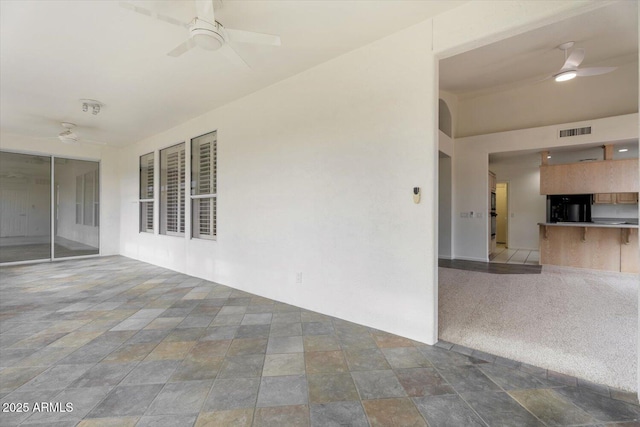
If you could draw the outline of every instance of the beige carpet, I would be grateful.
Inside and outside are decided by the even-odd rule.
[[[445,268],[439,268],[439,338],[443,340],[628,391],[637,391],[638,286],[639,275],[606,273],[576,269],[544,266],[540,275],[498,275]]]

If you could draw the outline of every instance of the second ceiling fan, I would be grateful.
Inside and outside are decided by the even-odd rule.
[[[576,77],[591,76],[605,74],[613,71],[618,67],[596,67],[578,68],[585,56],[585,49],[581,48],[575,48],[567,58],[567,51],[573,47],[575,43],[571,41],[559,45],[557,48],[565,52],[565,61],[561,69],[556,73],[552,77],[558,82],[570,80]]]

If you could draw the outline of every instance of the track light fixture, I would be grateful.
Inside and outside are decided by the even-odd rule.
[[[100,112],[103,105],[102,103],[96,100],[90,99],[81,99],[82,105],[82,111],[84,112],[88,112],[90,108],[92,113],[91,114],[96,115]]]

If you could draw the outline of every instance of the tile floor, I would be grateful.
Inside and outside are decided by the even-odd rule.
[[[521,264],[534,265],[539,265],[539,250],[512,249],[506,248],[504,244],[498,244],[495,252],[490,255],[490,262],[493,263]]]
[[[440,267],[471,271],[495,274],[541,274],[542,270],[542,265],[489,262],[482,262],[456,259],[452,260],[446,259],[438,259],[438,266]]]
[[[430,346],[123,257],[108,257],[0,268],[0,425],[5,426],[274,426],[538,426],[584,425],[639,426],[640,410],[634,395],[622,393],[547,371],[445,343]]]

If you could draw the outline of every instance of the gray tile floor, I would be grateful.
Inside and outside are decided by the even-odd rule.
[[[271,300],[120,256],[0,268],[0,375],[1,425],[86,426],[427,426],[530,426],[595,425],[639,426],[640,410],[633,395],[590,384],[581,385],[579,380],[445,343],[431,346]]]

